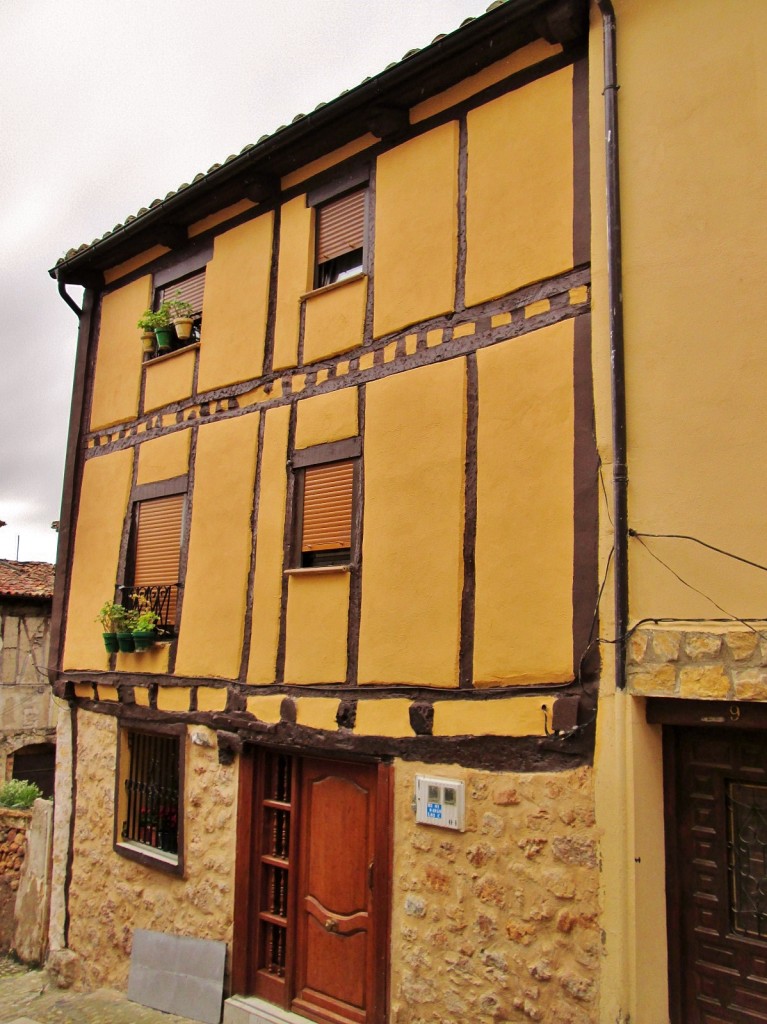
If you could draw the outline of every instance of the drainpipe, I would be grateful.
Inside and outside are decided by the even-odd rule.
[[[75,313],[78,317],[78,319],[82,317],[83,311],[66,291],[66,285],[64,281],[58,278],[57,282],[59,294]]]
[[[616,27],[615,13],[611,0],[596,0],[603,18],[605,140],[608,255],[608,282],[612,397],[613,498],[615,589],[615,676],[617,689],[625,689],[625,639],[628,628],[628,541],[626,408],[622,276],[622,250],[619,171],[617,92]]]

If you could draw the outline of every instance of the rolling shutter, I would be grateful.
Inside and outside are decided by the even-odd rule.
[[[171,496],[143,501],[138,504],[133,585],[137,587],[178,584],[181,539],[185,493]],[[168,621],[175,622],[177,595],[175,588],[171,593]]]
[[[205,268],[180,282],[173,282],[161,289],[159,297],[160,302],[175,300],[182,300],[191,304],[196,314],[202,313],[205,281]]]
[[[305,471],[301,552],[307,552],[351,549],[353,481],[354,477],[354,460],[309,466]]]
[[[317,263],[321,264],[337,257],[363,248],[366,189],[350,193],[319,208],[317,214],[318,219],[317,238]]]

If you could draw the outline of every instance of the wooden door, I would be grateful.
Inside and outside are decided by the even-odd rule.
[[[232,983],[234,993],[258,996],[322,1024],[383,1024],[387,997],[391,852],[391,766],[306,757],[247,747],[241,762]]]
[[[670,865],[669,882],[669,931],[672,1007],[677,1024],[760,1024],[767,1021],[767,735],[757,731],[691,728],[669,731],[666,740],[667,762],[667,824]]]
[[[304,759],[301,776],[298,885],[295,956],[296,968],[294,1011],[321,1021],[345,1021],[362,1024],[375,1020],[376,960],[376,927],[374,907],[376,844],[376,768],[372,765]]]

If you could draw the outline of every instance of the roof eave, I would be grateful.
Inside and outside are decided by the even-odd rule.
[[[100,285],[101,271],[159,242],[184,234],[184,227],[212,211],[246,197],[254,181],[279,176],[369,132],[371,114],[381,107],[409,106],[448,87],[461,76],[476,71],[541,36],[566,45],[583,35],[588,21],[588,0],[509,0],[316,109],[284,127],[181,190],[170,195],[143,214],[60,262],[48,273],[66,284]]]

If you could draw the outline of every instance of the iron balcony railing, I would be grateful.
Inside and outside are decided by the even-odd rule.
[[[132,609],[151,610],[159,616],[157,631],[162,636],[175,636],[179,588],[178,584],[148,584],[139,586],[126,584],[118,586],[124,606]]]

